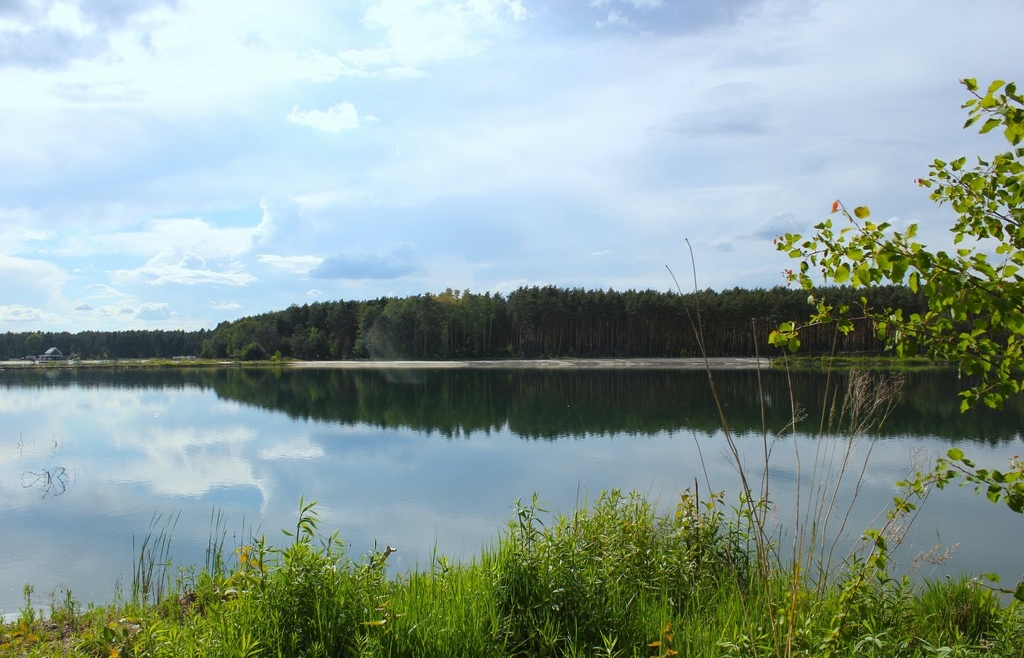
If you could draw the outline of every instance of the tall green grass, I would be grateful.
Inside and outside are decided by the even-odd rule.
[[[692,492],[683,493],[674,509],[660,512],[643,496],[612,491],[567,515],[548,514],[535,499],[518,505],[501,537],[474,560],[456,564],[439,555],[428,568],[390,577],[385,570],[391,547],[356,558],[347,555],[337,533],[321,534],[315,504],[301,501],[296,525],[278,546],[259,536],[192,575],[182,575],[154,601],[135,600],[83,612],[70,597],[55,603],[49,619],[61,618],[59,627],[35,613],[28,599],[20,620],[4,629],[0,655],[155,656],[550,657],[789,656],[1024,656],[1024,610],[1016,603],[1005,604],[989,590],[972,581],[950,580],[921,586],[875,573],[870,579],[855,561],[824,583],[810,581],[782,563],[762,569],[743,507],[729,508],[718,495],[700,499]]]

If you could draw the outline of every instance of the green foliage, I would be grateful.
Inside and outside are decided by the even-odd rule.
[[[944,585],[933,583],[925,585],[921,595],[914,600],[915,616],[921,625],[920,634],[935,641],[947,643],[965,641],[976,644],[994,632],[999,623],[1000,602],[995,594],[975,581],[958,580]]]
[[[384,574],[385,554],[374,554],[367,562],[359,564],[345,556],[344,545],[336,532],[326,538],[318,535],[319,521],[315,502],[300,501],[299,517],[294,531],[283,531],[293,542],[283,549],[270,548],[262,541],[239,552],[238,568],[226,584],[233,600],[225,620],[235,628],[244,627],[248,632],[246,642],[270,649],[273,654],[317,656],[345,655],[353,650],[362,625],[376,620],[377,606],[384,601],[385,578]],[[244,639],[235,633],[235,640],[240,642]]]
[[[749,555],[735,529],[725,523],[721,512],[712,500],[705,515],[696,497],[685,493],[674,516],[661,519],[643,497],[613,491],[598,498],[592,510],[578,509],[571,517],[559,516],[550,528],[542,525],[536,501],[523,507],[517,500],[515,517],[500,551],[486,563],[493,576],[502,631],[507,643],[523,655],[558,655],[568,647],[592,647],[613,644],[629,647],[643,646],[661,626],[658,620],[666,609],[676,614],[723,583],[745,583],[749,576]]]
[[[260,344],[253,341],[248,344],[240,353],[239,358],[243,361],[258,361],[266,359],[266,351]]]
[[[814,276],[864,289],[883,284],[905,284],[928,300],[925,312],[908,314],[897,308],[871,309],[862,301],[859,318],[868,320],[898,356],[923,354],[931,358],[954,363],[968,379],[962,395],[961,411],[981,403],[999,409],[1008,397],[1018,395],[1024,385],[1024,151],[1024,100],[1013,83],[994,80],[982,94],[975,79],[962,80],[971,97],[963,106],[969,112],[965,128],[982,121],[980,134],[1000,128],[1010,149],[971,164],[963,157],[932,162],[929,177],[917,181],[938,205],[949,205],[957,216],[950,230],[955,251],[933,250],[917,240],[915,223],[898,232],[887,222],[872,222],[867,206],[855,207],[852,213],[837,200],[831,209],[845,220],[837,227],[830,218],[816,225],[811,238],[788,233],[775,241],[778,249],[799,260],[799,269],[787,276],[806,290],[814,289]],[[930,485],[941,487],[953,481],[972,484],[992,502],[1005,502],[1013,512],[1024,513],[1024,465],[1014,456],[1007,471],[979,468],[958,449],[953,449],[929,472],[902,483],[906,494],[896,497],[897,509],[913,497],[922,498]],[[853,331],[851,307],[812,294],[816,312],[806,324],[785,323],[769,336],[772,344],[795,351],[800,345],[799,336],[804,327],[832,323],[844,334]],[[1024,599],[1024,581],[1013,592]]]
[[[798,270],[787,276],[807,291],[814,289],[813,276],[818,273],[826,282],[849,283],[856,288],[867,288],[882,284],[904,284],[927,300],[927,310],[908,314],[897,308],[874,310],[861,303],[861,317],[868,318],[898,356],[922,354],[958,365],[963,374],[974,379],[962,394],[965,409],[979,402],[998,408],[1006,397],[1020,392],[1024,370],[1024,245],[1024,147],[1019,146],[1024,129],[1024,100],[1014,85],[996,81],[981,95],[974,80],[962,81],[973,97],[965,103],[969,116],[967,127],[984,118],[981,133],[1001,126],[1011,149],[969,165],[966,158],[933,161],[929,177],[917,181],[937,204],[950,206],[957,215],[951,230],[955,251],[932,250],[917,240],[915,223],[898,232],[887,222],[872,222],[868,208],[859,206],[851,212],[837,200],[832,210],[846,220],[837,226],[830,218],[816,225],[812,237],[789,233],[777,239],[776,247],[801,262]],[[824,295],[814,298],[816,313],[806,325],[785,324],[770,336],[773,344],[798,348],[797,335],[804,326],[835,322],[843,333],[853,330],[851,307],[835,304]]]
[[[1013,512],[1024,513],[1024,466],[1016,454],[1010,461],[1009,470],[1005,472],[995,469],[978,468],[972,459],[966,458],[960,449],[955,448],[948,451],[946,458],[939,461],[940,469],[945,468],[936,479],[936,484],[941,487],[952,480],[960,479],[975,485],[978,493],[984,493],[992,503],[1003,501]]]
[[[36,356],[42,354],[43,350],[47,348],[44,347],[45,342],[42,334],[37,332],[26,335],[24,342],[25,355]]]

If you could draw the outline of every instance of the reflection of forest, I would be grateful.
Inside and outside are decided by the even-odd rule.
[[[406,428],[453,437],[505,428],[524,438],[550,439],[619,433],[649,435],[664,431],[712,433],[721,428],[706,374],[700,371],[607,369],[566,371],[524,370],[292,370],[285,367],[207,370],[172,369],[107,371],[67,370],[55,374],[32,371],[8,371],[0,380],[1,386],[171,387],[212,388],[219,397],[285,413],[290,417],[348,424],[363,423],[383,428]],[[780,431],[790,419],[790,389],[805,418],[798,429],[815,435],[823,413],[825,391],[844,393],[848,375],[813,372],[760,372],[752,371],[715,371],[714,380],[731,429],[738,434]],[[966,414],[959,413],[956,392],[963,384],[954,371],[925,371],[907,374],[903,397],[879,434],[883,436],[929,436],[994,443],[1020,438],[1024,406],[1017,400],[1001,413],[986,409]]]

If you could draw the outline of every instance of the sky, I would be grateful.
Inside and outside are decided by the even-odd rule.
[[[773,250],[774,236],[805,231],[829,215],[833,200],[863,206],[899,227],[915,221],[929,245],[944,242],[952,215],[913,183],[935,158],[1001,152],[998,136],[965,131],[961,78],[1024,80],[1018,46],[1024,6],[1019,0],[306,0],[0,0],[0,332],[213,328],[220,322],[317,301],[357,300],[461,290],[506,294],[522,286],[670,290],[673,270],[684,290],[782,286],[789,259]]]

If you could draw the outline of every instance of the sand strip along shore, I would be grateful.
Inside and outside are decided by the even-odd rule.
[[[295,368],[352,369],[560,369],[678,369],[693,370],[707,367],[718,370],[727,369],[766,369],[772,367],[769,359],[717,357],[705,360],[700,358],[665,358],[637,359],[620,358],[598,359],[528,359],[482,360],[420,361],[355,360],[343,361],[292,361],[288,365]]]

